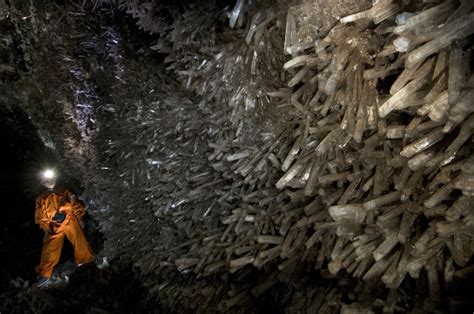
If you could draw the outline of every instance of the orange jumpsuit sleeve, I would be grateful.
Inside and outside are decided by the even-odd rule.
[[[73,213],[75,217],[79,220],[81,220],[83,216],[84,216],[86,211],[83,205],[79,201],[76,196],[69,191],[67,191],[67,195],[72,205]]]
[[[35,223],[39,225],[41,229],[45,231],[49,231],[51,230],[50,225],[50,218],[48,218],[47,214],[47,210],[45,205],[44,200],[41,196],[36,197],[35,206]]]

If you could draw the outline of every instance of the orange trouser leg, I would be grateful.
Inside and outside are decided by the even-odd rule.
[[[48,235],[43,245],[41,256],[40,264],[36,267],[36,271],[38,272],[41,277],[45,277],[49,278],[52,276],[53,268],[57,265],[59,261],[64,240],[64,232],[59,232],[57,233]]]
[[[73,218],[68,221],[66,225],[62,226],[62,230],[63,230],[66,236],[71,243],[74,249],[74,255],[76,263],[81,264],[92,262],[95,258],[91,249],[86,239],[77,219]]]

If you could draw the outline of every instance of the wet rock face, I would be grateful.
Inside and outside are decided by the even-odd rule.
[[[101,1],[84,5],[49,1],[33,5],[0,3],[9,17],[0,21],[0,27],[14,31],[2,41],[0,74],[12,103],[29,116],[43,143],[53,151],[65,173],[76,177],[92,218],[106,239],[97,256],[121,263],[131,262],[147,292],[165,308],[175,311],[226,311],[272,309],[276,311],[401,311],[469,306],[454,287],[472,274],[472,164],[472,76],[467,57],[471,53],[472,4],[379,1],[372,5],[359,1],[314,1],[276,2],[238,0],[223,2]]]

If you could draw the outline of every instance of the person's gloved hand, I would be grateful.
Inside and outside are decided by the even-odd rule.
[[[57,222],[53,220],[50,224],[51,230],[50,228],[50,233],[48,234],[52,234],[57,233],[58,229],[60,228],[62,224]]]

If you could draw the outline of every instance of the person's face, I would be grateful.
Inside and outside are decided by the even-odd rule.
[[[54,189],[56,182],[56,180],[54,179],[48,179],[46,180],[42,183],[44,187],[45,187],[49,189]]]

